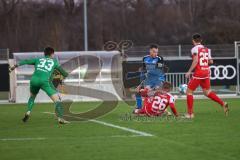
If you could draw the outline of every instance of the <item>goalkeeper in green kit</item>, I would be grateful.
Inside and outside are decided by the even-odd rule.
[[[55,88],[53,88],[51,82],[50,82],[52,74],[53,74],[54,70],[56,70],[60,72],[64,77],[68,77],[68,73],[62,69],[62,68],[56,59],[53,58],[54,54],[54,49],[50,47],[48,47],[44,49],[44,57],[25,60],[20,61],[19,63],[9,68],[10,72],[19,66],[24,65],[34,65],[35,69],[30,81],[30,97],[28,101],[28,109],[23,119],[22,118],[23,122],[27,122],[30,116],[30,114],[34,105],[34,101],[40,89],[42,89],[53,101],[55,105],[55,108],[58,119],[59,124],[64,124],[69,123],[69,122],[63,119],[63,107],[61,102],[61,98],[59,97],[58,93]]]

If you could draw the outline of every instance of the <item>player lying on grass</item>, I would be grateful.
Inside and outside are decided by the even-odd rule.
[[[10,72],[12,71],[19,66],[26,65],[34,65],[35,69],[30,81],[30,97],[28,101],[27,110],[23,119],[22,118],[23,122],[27,122],[30,116],[30,114],[34,105],[34,102],[37,95],[40,89],[41,89],[51,98],[55,105],[55,109],[57,114],[59,124],[64,124],[69,122],[63,119],[63,108],[60,97],[54,87],[52,87],[52,82],[50,82],[52,74],[55,69],[59,71],[64,77],[68,77],[68,73],[62,69],[57,60],[53,58],[54,56],[54,49],[50,47],[48,47],[44,49],[44,57],[25,60],[20,61],[19,63],[9,68]]]
[[[140,92],[143,97],[145,97],[144,100],[144,105],[141,110],[139,110],[137,114],[141,115],[154,116],[162,116],[165,112],[168,107],[168,105],[171,109],[175,117],[176,116],[177,118],[178,114],[178,113],[175,107],[175,100],[173,96],[169,93],[172,87],[170,82],[164,82],[161,88],[154,92],[146,88],[145,89],[141,89]],[[154,95],[151,95],[152,94]]]
[[[186,78],[190,78],[190,76],[193,70],[195,70],[194,71],[193,75],[188,84],[188,87],[186,92],[187,98],[187,107],[188,113],[184,116],[187,118],[194,118],[193,107],[193,93],[199,85],[200,85],[203,90],[204,95],[216,102],[222,106],[226,116],[228,112],[229,111],[227,102],[225,102],[218,97],[215,92],[211,91],[210,86],[210,71],[209,64],[212,64],[213,62],[211,55],[211,49],[207,48],[201,44],[202,40],[202,38],[200,34],[194,34],[192,38],[192,43],[193,41],[194,46],[191,51],[193,61],[191,66],[186,74]]]

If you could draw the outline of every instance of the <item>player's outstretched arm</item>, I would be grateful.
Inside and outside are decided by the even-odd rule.
[[[57,69],[63,77],[64,76],[65,79],[69,74],[59,65],[56,67],[56,71]]]
[[[17,65],[19,66],[26,65],[35,65],[36,61],[36,58],[32,58],[34,59],[28,59],[20,61]]]
[[[35,57],[34,59],[28,59],[20,61],[19,63],[13,66],[10,66],[9,68],[9,72],[11,72],[16,68],[19,66],[26,65],[35,65],[36,61]]]
[[[185,76],[186,78],[190,78],[191,72],[194,70],[198,63],[198,56],[197,55],[193,55],[193,61],[191,66]]]

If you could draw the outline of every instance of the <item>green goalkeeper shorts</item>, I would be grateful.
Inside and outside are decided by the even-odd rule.
[[[38,94],[40,89],[41,89],[50,97],[55,94],[57,93],[56,89],[52,87],[51,86],[49,81],[39,79],[38,77],[32,77],[30,83],[30,90],[32,94],[36,95]]]

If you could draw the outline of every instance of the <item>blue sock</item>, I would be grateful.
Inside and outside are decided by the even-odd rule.
[[[140,94],[138,93],[136,93],[136,101],[137,109],[141,109],[142,107],[142,98]]]

